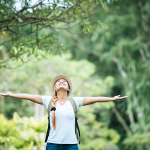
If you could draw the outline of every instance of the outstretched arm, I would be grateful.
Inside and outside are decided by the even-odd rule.
[[[5,93],[0,93],[1,96],[8,96],[17,98],[21,99],[25,99],[30,100],[34,102],[39,104],[43,104],[42,97],[41,95],[34,95],[22,93],[18,93],[14,94],[16,93],[7,92]]]
[[[126,96],[120,97],[120,95],[112,97],[84,97],[83,100],[83,105],[87,105],[97,102],[107,102],[111,101],[120,100],[128,97]]]

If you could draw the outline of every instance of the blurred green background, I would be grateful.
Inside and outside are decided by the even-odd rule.
[[[14,93],[24,93],[44,95],[52,95],[50,87],[51,81],[53,77],[59,74],[67,75],[71,80],[73,84],[73,92],[69,97],[78,96],[86,97],[91,96],[103,96],[112,97],[116,95],[129,96],[125,99],[112,102],[101,103],[97,103],[79,108],[78,114],[81,137],[79,146],[80,150],[150,150],[150,75],[150,0],[114,1],[83,0],[79,1],[67,0],[69,1],[46,1],[45,5],[40,1],[36,1],[37,6],[31,8],[33,1],[23,0],[17,1],[13,0],[9,1],[0,0],[0,92],[10,91]],[[45,147],[44,141],[47,125],[46,110],[44,106],[36,104],[27,100],[21,100],[14,98],[0,96],[0,150],[22,150],[41,149]],[[49,19],[42,20],[44,17]],[[54,20],[48,20],[54,17]],[[76,7],[72,8],[73,4]],[[63,11],[61,15],[59,13]]]

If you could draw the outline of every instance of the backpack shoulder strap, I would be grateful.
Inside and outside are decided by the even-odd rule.
[[[77,106],[75,100],[72,98],[68,98],[73,108],[76,119],[77,117]]]
[[[49,100],[48,109],[48,118],[50,116],[50,112],[52,107],[52,97],[50,101]]]
[[[52,97],[50,101],[49,100],[48,109],[48,126],[46,135],[45,140],[46,143],[47,141],[50,130],[50,112],[52,105]]]
[[[80,129],[79,128],[77,118],[78,120],[77,115],[77,106],[75,100],[72,98],[68,98],[73,108],[75,116],[75,130],[76,136],[79,141],[79,145],[80,143]],[[78,131],[77,132],[77,130],[78,130]]]

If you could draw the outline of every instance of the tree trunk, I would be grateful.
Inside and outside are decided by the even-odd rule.
[[[3,96],[1,96],[1,108],[0,106],[1,111],[0,111],[3,115],[5,112],[4,108],[5,104],[5,97]]]

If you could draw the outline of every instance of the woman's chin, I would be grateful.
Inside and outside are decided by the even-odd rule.
[[[62,86],[58,88],[57,91],[60,90],[68,91],[67,90],[64,86]]]

